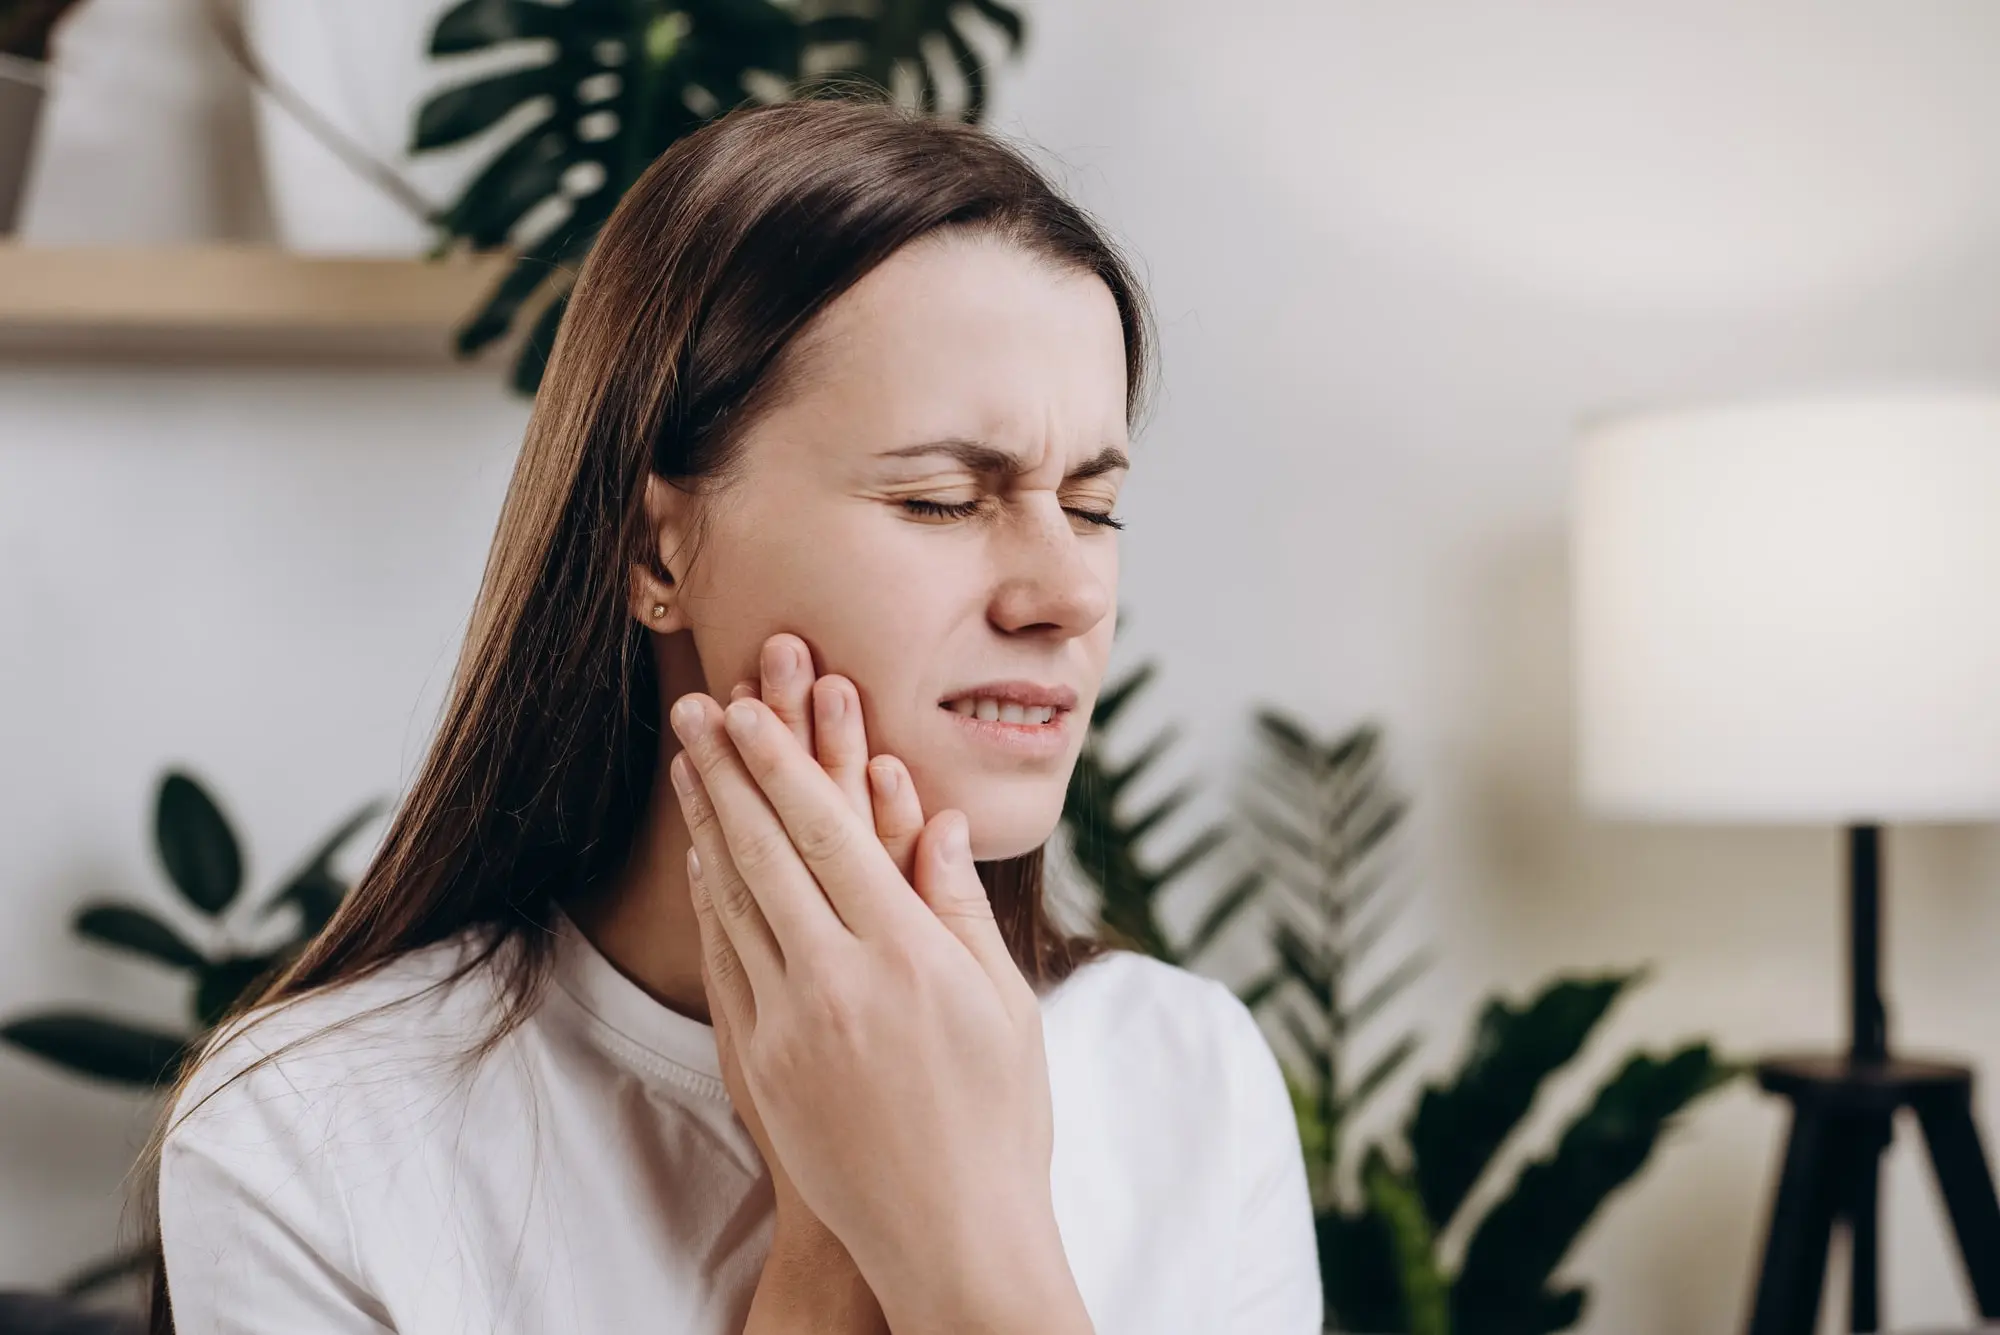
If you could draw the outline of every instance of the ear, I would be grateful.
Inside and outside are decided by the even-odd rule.
[[[644,498],[649,559],[633,563],[630,574],[630,613],[639,623],[655,633],[668,633],[689,627],[682,597],[686,574],[685,566],[691,497],[655,473],[649,472],[645,483]]]

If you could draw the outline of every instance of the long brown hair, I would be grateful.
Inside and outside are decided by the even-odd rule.
[[[627,860],[657,772],[660,691],[648,632],[628,614],[629,570],[657,558],[641,502],[649,472],[686,489],[727,485],[746,427],[785,387],[787,347],[817,313],[904,245],[941,229],[977,230],[1103,280],[1115,298],[1127,349],[1127,415],[1140,415],[1151,357],[1150,322],[1140,284],[1112,242],[1020,152],[974,126],[931,118],[851,93],[737,110],[676,143],[637,180],[610,216],[577,278],[525,435],[439,728],[373,859],[334,917],[283,972],[232,1010],[231,1019],[361,977],[413,951],[468,930],[475,943],[446,983],[492,960],[505,1004],[472,1051],[487,1052],[534,1011],[549,973],[555,909],[611,884]],[[978,866],[1012,955],[1032,983],[1054,983],[1105,948],[1103,940],[1062,931],[1044,903],[1043,851]],[[151,1331],[172,1332],[163,1263],[154,1229]],[[182,1071],[147,1155],[154,1166],[172,1111],[201,1062]]]

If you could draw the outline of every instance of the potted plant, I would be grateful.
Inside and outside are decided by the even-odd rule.
[[[1645,976],[1639,969],[1558,976],[1524,1002],[1492,997],[1477,1016],[1457,1067],[1427,1082],[1393,1132],[1356,1151],[1345,1130],[1420,1048],[1416,1035],[1398,1032],[1373,1041],[1378,1054],[1361,1070],[1348,1069],[1356,1038],[1378,1025],[1389,1004],[1425,967],[1421,957],[1374,963],[1397,905],[1390,848],[1407,806],[1386,781],[1380,730],[1368,724],[1326,741],[1275,709],[1256,711],[1256,764],[1241,793],[1242,826],[1210,825],[1154,870],[1136,844],[1191,796],[1185,785],[1133,817],[1120,812],[1119,799],[1166,750],[1172,730],[1157,736],[1122,765],[1107,759],[1106,733],[1155,671],[1148,662],[1107,687],[1095,706],[1063,819],[1076,866],[1098,891],[1098,920],[1107,937],[1190,967],[1238,920],[1257,920],[1271,963],[1237,993],[1279,1036],[1313,1199],[1327,1314],[1332,1330],[1371,1335],[1550,1335],[1577,1325],[1589,1295],[1556,1275],[1587,1223],[1643,1168],[1675,1120],[1742,1070],[1703,1041],[1685,1042],[1667,1054],[1632,1052],[1571,1117],[1548,1152],[1523,1166],[1502,1197],[1471,1218],[1473,1189],[1515,1137],[1546,1084],[1578,1057],[1616,1000]],[[1260,850],[1205,896],[1207,908],[1184,935],[1168,933],[1156,910],[1168,893],[1216,852],[1249,844]],[[1455,1267],[1441,1258],[1435,1239],[1464,1214],[1468,1241]],[[1365,958],[1372,984],[1356,989]]]
[[[157,856],[177,896],[207,923],[208,930],[191,941],[167,921],[144,908],[122,903],[92,903],[77,910],[73,929],[82,939],[185,974],[189,984],[189,1011],[185,1025],[169,1029],[69,1008],[17,1017],[0,1024],[0,1042],[86,1078],[126,1088],[157,1091],[171,1085],[186,1057],[239,998],[283,967],[328,920],[349,888],[333,871],[333,858],[382,808],[372,800],[340,823],[268,895],[244,897],[241,846],[217,803],[194,777],[170,770],[159,784],[152,818]],[[89,1293],[134,1272],[148,1261],[148,1252],[124,1252],[81,1268],[60,1289],[70,1298]]]
[[[13,233],[46,89],[50,39],[57,24],[79,0],[0,0],[0,237]]]

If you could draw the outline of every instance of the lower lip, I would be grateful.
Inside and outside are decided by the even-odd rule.
[[[1058,711],[1048,723],[1034,724],[981,719],[940,706],[940,711],[974,738],[1022,757],[1044,759],[1061,757],[1067,750],[1067,722],[1073,710]]]

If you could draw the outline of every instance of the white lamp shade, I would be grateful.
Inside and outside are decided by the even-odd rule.
[[[2000,395],[1906,393],[1719,407],[1605,419],[1582,432],[1576,460],[1572,553],[1579,786],[1586,808],[1614,817],[1699,821],[1876,823],[1980,820],[2000,815]]]

